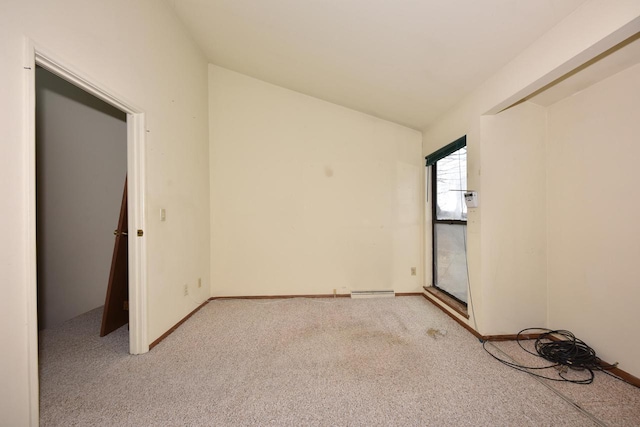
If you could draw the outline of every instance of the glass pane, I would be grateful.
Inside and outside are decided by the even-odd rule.
[[[467,220],[467,209],[464,200],[464,191],[466,191],[467,173],[467,165],[466,146],[459,150],[441,159],[436,163],[437,179],[436,187],[437,191],[436,218],[440,220]]]
[[[467,296],[468,282],[466,252],[466,225],[452,224],[435,224],[434,240],[435,258],[435,286],[443,290],[462,301],[467,303]]]

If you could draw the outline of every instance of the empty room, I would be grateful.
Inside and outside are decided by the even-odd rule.
[[[1,0],[0,5],[0,136],[1,197],[3,210],[0,387],[0,426],[132,425],[317,425],[501,425],[636,426],[640,424],[640,286],[634,266],[640,258],[640,230],[637,225],[640,142],[640,5],[637,0],[326,0]]]

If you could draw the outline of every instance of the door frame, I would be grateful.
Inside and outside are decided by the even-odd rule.
[[[31,425],[38,425],[39,412],[38,340],[37,295],[36,211],[36,167],[35,66],[40,66],[127,114],[127,131],[128,219],[131,230],[145,230],[145,159],[146,145],[145,114],[143,110],[138,108],[110,89],[96,82],[30,39],[26,37],[24,69],[31,72],[25,72],[24,87],[25,100],[24,118],[24,143],[26,147],[25,167],[27,227],[26,231],[28,280],[26,286],[27,314],[29,394]],[[147,314],[147,265],[146,236],[133,232],[128,234],[129,288],[129,352],[134,355],[149,352]]]

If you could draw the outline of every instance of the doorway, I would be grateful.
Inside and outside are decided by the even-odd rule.
[[[31,418],[37,425],[39,402],[38,345],[38,309],[36,224],[37,220],[36,189],[36,85],[36,64],[118,109],[126,113],[127,143],[127,177],[128,205],[127,214],[129,225],[136,233],[129,234],[128,239],[129,285],[129,352],[134,355],[149,352],[149,344],[147,336],[147,265],[144,207],[145,181],[145,115],[142,109],[125,100],[110,89],[98,84],[95,79],[88,77],[30,40],[25,38],[24,92],[25,100],[24,116],[25,120],[24,137],[26,144],[25,168],[27,225],[25,236],[27,243],[28,274],[29,278],[26,284],[27,308],[29,397]]]
[[[54,328],[66,321],[96,308],[104,304],[114,243],[113,230],[117,225],[127,168],[127,135],[126,114],[41,67],[36,67],[36,170],[38,265],[38,316],[39,330]]]
[[[127,141],[126,146],[127,157],[126,166],[128,203],[127,214],[130,229],[137,231],[128,235],[129,290],[129,350],[131,354],[142,354],[149,350],[147,335],[146,237],[144,233],[145,153],[145,115],[142,110],[119,96],[112,95],[113,91],[98,84],[93,79],[86,76],[64,63],[50,52],[46,52],[29,41],[27,48],[27,68],[34,71],[28,74],[25,86],[27,103],[26,116],[28,134],[27,138],[31,141],[28,156],[30,160],[28,171],[29,190],[28,205],[30,230],[28,239],[29,245],[31,279],[28,287],[30,344],[30,369],[32,378],[37,372],[37,296],[36,216],[36,174],[35,101],[35,75],[36,65],[41,67],[126,114]],[[37,395],[37,382],[32,380],[32,396]]]

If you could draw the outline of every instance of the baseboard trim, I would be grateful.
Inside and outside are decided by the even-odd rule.
[[[420,294],[426,299],[450,317],[477,338],[483,341],[515,341],[519,335],[515,334],[483,335],[475,330],[435,301],[428,292]],[[611,369],[607,369],[608,372],[619,377],[630,384],[640,388],[640,378],[637,377],[617,367]],[[521,334],[519,338],[526,339],[536,339],[540,337],[541,333],[532,333],[530,334]],[[601,365],[604,367],[612,365],[601,359]]]
[[[485,338],[481,334],[459,318],[439,304],[435,301],[441,301],[426,290],[424,293],[421,293],[422,296],[439,309],[454,320],[478,339],[482,340]]]
[[[191,312],[167,331],[149,345],[149,350],[153,349],[157,345],[173,332],[192,316],[204,306],[209,302],[209,299],[200,305]]]
[[[484,341],[516,341],[518,338],[518,334],[502,334],[500,335],[484,335],[483,338]],[[543,333],[532,333],[530,334],[523,334],[519,335],[520,338],[526,340],[539,338]]]
[[[301,294],[297,295],[265,295],[243,296],[223,296],[213,297],[209,298],[209,301],[217,300],[232,299],[280,299],[303,298],[349,298],[352,296],[349,294]],[[420,292],[416,292],[412,293],[396,293],[395,296],[397,297],[408,296],[421,296],[424,294]]]
[[[265,295],[243,296],[223,296],[213,297],[209,298],[209,301],[217,300],[234,299],[281,299],[304,298],[350,298],[350,294],[312,294],[310,295]]]
[[[629,383],[635,386],[640,388],[640,378],[630,374],[623,370],[617,367],[605,370],[610,373],[619,377]],[[601,360],[602,367],[611,366],[611,365]]]
[[[424,291],[431,295],[442,302],[444,304],[448,306],[459,314],[467,319],[469,319],[468,311],[466,306],[450,296],[444,292],[432,286],[430,287],[423,286]]]

